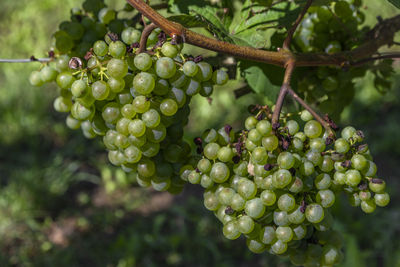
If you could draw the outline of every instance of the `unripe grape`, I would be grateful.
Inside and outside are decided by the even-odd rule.
[[[324,209],[318,204],[309,204],[306,208],[305,215],[307,220],[312,223],[318,223],[322,221],[324,217]]]
[[[305,133],[307,137],[311,138],[315,138],[319,137],[322,133],[322,127],[320,123],[314,120],[311,120],[306,123],[304,127],[304,133]]]
[[[390,201],[390,196],[386,192],[384,193],[379,193],[375,194],[374,199],[374,200],[377,206],[384,207],[388,205]]]
[[[218,183],[222,183],[226,181],[229,177],[230,173],[229,169],[226,164],[219,162],[215,163],[214,163],[212,167],[210,172],[210,176],[214,182]]]
[[[264,252],[266,248],[264,244],[263,244],[257,240],[251,239],[247,239],[246,243],[250,251],[254,253],[259,254]]]
[[[363,212],[367,213],[371,213],[375,211],[376,207],[375,201],[371,199],[370,200],[362,201],[361,202],[361,208]]]
[[[262,202],[260,198],[254,198],[250,200],[247,200],[245,206],[245,211],[247,215],[251,217],[256,219],[262,217],[265,211],[265,207]]]

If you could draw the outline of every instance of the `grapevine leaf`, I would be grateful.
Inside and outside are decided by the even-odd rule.
[[[388,0],[389,2],[399,9],[400,9],[400,0]]]
[[[193,6],[202,7],[206,6],[208,4],[206,1],[192,0],[168,0],[168,4],[169,10],[170,12],[178,14],[180,13],[184,13],[188,14],[189,12],[189,6]]]
[[[203,20],[207,22],[209,31],[214,34],[215,37],[221,40],[232,42],[232,38],[229,35],[228,29],[225,26],[218,15],[220,10],[218,8],[209,6],[200,7],[196,6],[189,6],[189,10],[191,14],[197,15],[199,17]]]
[[[282,68],[275,66],[242,60],[240,63],[240,67],[242,70],[242,74],[253,91],[261,95],[265,96],[272,102],[274,102],[279,92],[283,77],[283,72]]]
[[[188,28],[199,27],[208,28],[209,26],[206,21],[202,20],[200,16],[195,16],[187,15],[181,14],[183,15],[177,15],[168,17],[168,20],[176,22],[181,24],[185,27]]]

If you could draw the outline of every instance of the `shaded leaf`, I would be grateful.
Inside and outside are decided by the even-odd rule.
[[[167,18],[170,20],[181,24],[185,27],[188,28],[199,27],[208,28],[209,24],[205,21],[201,19],[202,18],[198,16],[184,15],[174,15],[176,16],[171,16]]]
[[[389,2],[399,9],[400,9],[400,0],[388,0]]]

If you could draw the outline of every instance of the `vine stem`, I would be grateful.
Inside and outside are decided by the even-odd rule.
[[[293,25],[288,31],[287,36],[285,39],[282,47],[285,49],[289,50],[290,44],[292,40],[294,34],[298,26],[304,17],[304,16],[311,5],[313,1],[314,0],[307,0],[307,1],[304,7],[297,18]]]
[[[141,38],[139,43],[139,47],[136,53],[138,54],[146,51],[146,46],[148,38],[152,31],[157,28],[157,25],[153,23],[151,23],[144,27],[144,28],[142,32]]]
[[[34,59],[28,58],[30,59],[0,59],[0,63],[22,63],[39,62],[49,62],[53,59],[51,58],[42,58]]]
[[[284,67],[290,60],[294,61],[296,66],[344,66],[348,65],[352,62],[367,58],[375,53],[380,47],[393,43],[393,38],[395,33],[400,30],[400,15],[381,21],[368,33],[362,45],[355,49],[331,54],[323,53],[293,53],[285,49],[278,51],[270,51],[262,50],[251,47],[237,45],[213,39],[189,30],[178,23],[170,21],[164,17],[148,5],[142,0],[126,0],[130,4],[151,21],[163,30],[167,34],[171,36],[178,36],[187,43],[210,50],[223,53],[237,57]]]
[[[290,86],[288,86],[287,89],[287,94],[288,94],[296,101],[301,105],[308,111],[312,114],[312,115],[325,129],[329,134],[334,136],[334,132],[331,128],[328,122],[326,121],[313,110],[305,101],[294,92]]]
[[[279,128],[280,127],[279,120],[281,111],[283,106],[284,100],[287,94],[290,87],[290,82],[293,71],[295,66],[293,61],[290,61],[286,66],[283,83],[280,89],[280,91],[277,99],[272,117],[272,128],[275,130]]]

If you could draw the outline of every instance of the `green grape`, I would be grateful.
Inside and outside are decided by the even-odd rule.
[[[351,160],[351,164],[353,168],[358,170],[360,171],[366,169],[368,166],[368,162],[366,158],[362,155],[358,154],[356,154],[352,156]]]
[[[71,114],[75,119],[80,120],[85,120],[90,118],[94,113],[94,108],[93,106],[89,107],[87,107],[83,105],[79,102],[78,101],[74,103],[71,108]]]
[[[263,136],[267,136],[271,134],[272,128],[271,123],[267,120],[260,120],[262,121],[258,121],[256,125],[256,130]],[[249,117],[252,118],[254,117]]]
[[[141,53],[137,55],[136,55],[134,59],[134,64],[136,68],[142,71],[146,71],[150,69],[152,65],[152,60],[150,56],[146,53]]]
[[[356,129],[354,127],[348,126],[344,128],[341,133],[342,138],[343,138],[347,141],[349,141],[351,137],[352,138],[356,133]]]
[[[142,153],[140,149],[132,145],[130,146],[128,146],[124,151],[124,152],[127,162],[132,163],[136,163],[140,161]]]
[[[334,193],[330,190],[328,189],[324,189],[326,190],[322,190],[318,191],[316,198],[316,201],[320,204],[325,208],[331,207],[334,203],[335,201],[335,197]]]
[[[199,69],[196,63],[192,61],[186,61],[183,65],[182,70],[185,75],[189,77],[194,77],[197,73]]]
[[[252,154],[252,159],[255,163],[264,165],[266,162],[268,158],[268,155],[266,149],[263,147],[257,147],[252,151],[251,156]]]
[[[246,201],[241,195],[236,193],[232,198],[231,201],[230,205],[232,209],[236,211],[240,211],[244,209]]]
[[[162,79],[158,79],[156,82],[155,87],[153,91],[153,94],[160,96],[164,96],[164,95],[168,94],[169,90],[169,86],[170,86],[167,80]]]
[[[335,146],[335,150],[339,153],[347,153],[349,151],[350,147],[349,143],[343,138],[340,138],[336,140],[334,146]]]
[[[248,140],[249,140],[256,144],[259,143],[260,143],[261,139],[262,139],[262,135],[258,131],[257,129],[253,129],[248,132]]]
[[[59,73],[56,79],[57,85],[62,89],[69,89],[72,85],[75,80],[75,79],[72,74],[73,73],[67,72],[69,71],[65,71],[60,73]]]
[[[367,191],[360,191],[359,194],[359,198],[364,201],[370,199],[371,197],[371,192]]]
[[[149,109],[149,110],[142,114],[141,118],[144,123],[145,123],[146,127],[153,128],[159,125],[160,121],[160,114],[154,109]]]
[[[201,180],[201,174],[199,172],[192,170],[194,171],[191,171],[187,178],[188,181],[193,184],[199,184]]]
[[[268,245],[274,243],[277,239],[276,235],[275,230],[272,226],[266,226],[264,227],[263,227],[260,233],[260,241],[263,243]]]
[[[303,121],[306,122],[307,122],[313,119],[313,118],[312,114],[308,111],[306,110],[304,110],[302,111],[300,116]]]
[[[149,142],[147,142],[146,137],[147,136],[143,135],[139,137],[133,136],[134,135],[129,135],[128,138],[129,143],[137,147],[141,147],[145,145],[145,144],[149,144]],[[129,130],[129,124],[128,126],[128,132]]]
[[[289,191],[293,193],[300,193],[303,189],[304,187],[303,182],[299,177],[295,177],[295,178],[292,183],[289,187]]]
[[[217,155],[218,160],[220,160],[222,162],[227,162],[231,161],[233,156],[234,156],[232,149],[230,147],[224,146],[219,149]]]
[[[259,254],[264,252],[266,248],[264,244],[263,244],[257,240],[252,239],[248,239],[247,238],[246,243],[250,251],[254,253]]]
[[[337,171],[338,172],[335,172],[333,179],[334,183],[341,185],[344,185],[346,182],[346,178],[345,174]]]
[[[87,87],[88,89],[86,82],[82,80],[77,80],[73,82],[71,86],[71,92],[73,96],[77,98],[81,97],[87,93]]]
[[[248,117],[245,121],[245,128],[248,130],[252,130],[250,129],[256,128],[257,123],[258,125],[258,121],[255,117],[251,116],[252,117]],[[272,130],[272,127],[271,128]]]
[[[330,175],[325,173],[321,173],[315,178],[314,182],[316,189],[320,189],[318,190],[324,189],[328,189],[330,187],[331,183],[331,179]]]
[[[212,75],[212,79],[214,83],[221,86],[226,84],[227,83],[229,79],[228,74],[224,71],[219,69],[219,70],[214,71]]]
[[[284,169],[279,169],[281,170],[276,171],[273,176],[273,186],[276,188],[283,188],[290,184],[292,180],[292,176],[290,172],[289,171]]]
[[[273,220],[276,225],[281,226],[287,226],[289,223],[288,215],[286,211],[282,211],[276,210],[273,214]]]
[[[110,89],[107,83],[103,81],[95,81],[91,86],[91,92],[94,99],[99,100],[103,100],[107,98],[109,94],[110,90]]]
[[[287,121],[285,126],[287,127],[290,135],[295,135],[299,130],[299,124],[294,120],[290,120],[288,121]]]
[[[281,254],[285,253],[287,250],[287,243],[284,242],[278,239],[278,240],[274,242],[271,246],[271,250],[273,253],[278,255]]]
[[[161,51],[163,55],[170,58],[174,58],[178,55],[179,51],[178,47],[177,46],[170,43],[171,42],[167,42],[163,44],[161,48]]]
[[[75,130],[80,128],[80,126],[81,122],[78,120],[74,118],[70,115],[68,115],[66,119],[66,124],[68,128]]]
[[[361,203],[361,201],[359,197],[359,194],[355,193],[350,195],[349,196],[349,201],[350,205],[356,207],[360,205]]]
[[[166,136],[166,128],[161,122],[159,125],[153,128],[146,128],[146,136],[149,141],[153,142],[158,143],[164,140]]]
[[[216,196],[211,192],[206,192],[204,195],[204,206],[209,210],[213,211],[218,209],[219,205],[220,205]]]
[[[200,95],[204,97],[210,97],[212,95],[213,91],[213,84],[209,82],[202,82],[201,84],[200,91]]]
[[[125,86],[125,81],[124,79],[120,79],[116,78],[110,76],[107,82],[107,83],[110,88],[111,92],[116,93],[122,92],[124,90]]]
[[[311,138],[309,142],[310,149],[317,152],[322,152],[324,151],[326,147],[324,139],[320,138]]]
[[[128,127],[131,120],[126,118],[121,118],[117,121],[116,126],[116,130],[120,133],[124,135],[129,135],[129,132]]]
[[[374,200],[376,205],[382,207],[384,207],[388,205],[390,201],[390,196],[386,192],[384,193],[378,193],[374,195]]]
[[[235,190],[234,190],[231,188],[223,188],[222,190],[218,192],[218,200],[221,204],[226,205],[230,205],[233,197],[235,194]]]
[[[277,239],[282,241],[282,242],[286,243],[292,240],[293,236],[293,232],[291,228],[292,227],[284,226],[278,226],[275,231]]]
[[[175,88],[172,88],[168,96],[168,98],[170,98],[174,100],[178,105],[179,108],[181,108],[185,105],[186,101],[186,95],[184,91],[180,89],[173,87]]]
[[[125,60],[114,58],[112,58],[107,64],[107,73],[112,77],[117,79],[121,79],[126,76],[126,75],[128,71],[128,66]]]
[[[277,203],[279,209],[283,211],[290,211],[294,209],[296,204],[295,198],[290,194],[284,194],[280,196]]]
[[[40,77],[43,82],[46,83],[50,82],[55,80],[58,74],[58,72],[53,68],[49,66],[45,66],[40,72]]]
[[[366,213],[370,213],[374,212],[376,208],[376,204],[374,200],[370,199],[371,200],[361,201],[361,207],[362,211]]]
[[[376,175],[377,169],[376,164],[374,162],[370,161],[368,161],[368,167],[362,170],[363,174],[367,177],[372,177]]]
[[[126,118],[131,119],[136,115],[136,113],[132,104],[126,104],[122,106],[120,111],[122,116]]]
[[[339,250],[335,247],[330,245],[325,245],[327,246],[324,246],[322,254],[322,262],[326,265],[332,265],[336,264],[340,262],[340,254]]]
[[[121,134],[117,134],[115,138],[115,144],[118,148],[122,148],[122,149],[127,147],[129,146],[129,142],[127,137],[125,135]]]
[[[150,106],[150,103],[145,96],[139,96],[135,97],[132,103],[134,111],[137,113],[143,113],[149,110]]]
[[[101,57],[107,55],[108,51],[108,47],[107,43],[101,40],[99,40],[95,42],[93,46],[93,51],[96,55]]]
[[[218,155],[218,150],[219,152],[220,146],[216,143],[208,143],[204,148],[204,154],[208,159],[213,160],[217,159]]]
[[[301,206],[296,206],[296,208],[291,211],[288,215],[288,221],[293,224],[302,224],[305,219],[305,215],[301,210]]]
[[[114,41],[110,43],[109,44],[109,52],[112,57],[117,58],[121,58],[125,55],[126,51],[126,47],[124,43],[120,41]]]
[[[181,71],[176,71],[175,75],[171,78],[170,77],[169,81],[171,85],[172,86],[178,88],[183,88],[189,81],[189,77],[188,77]]]
[[[168,190],[170,188],[171,184],[171,179],[168,178],[168,179],[158,182],[157,182],[153,180],[151,182],[153,188],[157,191],[163,192]]]
[[[229,177],[230,173],[229,169],[226,164],[219,162],[215,163],[214,163],[212,167],[210,172],[210,176],[213,181],[217,183],[222,183],[226,181]]]
[[[171,58],[167,57],[160,57],[156,62],[155,68],[156,74],[160,77],[164,79],[168,79],[171,78],[175,75],[176,71],[176,67],[175,63]]]
[[[310,176],[313,172],[314,174],[314,165],[311,161],[305,160],[304,161],[300,166],[300,173],[305,176]]]
[[[56,42],[56,46],[57,50],[61,53],[67,53],[73,48],[74,44],[74,42],[72,38],[67,32],[63,31],[57,31],[54,35]]]
[[[133,80],[133,85],[136,91],[141,94],[144,95],[150,94],[153,90],[155,86],[155,82],[154,77],[149,73],[145,72],[141,72],[136,75],[135,76]]]
[[[255,223],[254,222],[252,218],[246,215],[244,215],[240,217],[239,218],[237,221],[237,226],[239,231],[244,234],[248,234],[253,231]]]
[[[356,170],[352,169],[347,171],[346,170],[345,176],[345,180],[346,184],[352,186],[357,186],[361,181],[361,177],[362,179],[360,172]]]
[[[67,55],[61,55],[55,59],[55,61],[56,69],[60,72],[65,71],[69,69],[69,65],[70,57]]]
[[[128,27],[124,29],[121,34],[121,38],[124,43],[128,45],[130,45],[134,43],[138,43],[140,41],[141,33],[140,31],[136,29],[131,27]]]
[[[61,96],[60,96],[56,98],[53,104],[54,109],[58,112],[69,112],[71,109],[72,105],[73,105],[71,100],[67,98],[65,98]]]
[[[144,138],[144,139],[146,142],[146,143],[141,146],[142,155],[150,158],[155,156],[159,153],[160,149],[160,144],[158,143],[152,142],[148,142],[147,143],[147,139],[144,134],[143,136],[136,138],[139,139]],[[129,136],[131,137],[130,140],[135,136]]]
[[[144,122],[142,120],[138,119],[133,119],[129,124],[128,129],[130,134],[136,137],[139,137],[145,134],[146,130],[146,126]]]
[[[137,171],[140,176],[145,177],[152,177],[155,173],[155,165],[153,161],[149,159],[143,158],[140,161],[137,166]]]
[[[324,209],[318,204],[310,204],[306,207],[305,216],[306,218],[309,222],[314,223],[318,223],[322,221],[324,217]]]
[[[257,188],[255,184],[255,183],[250,180],[244,178],[240,180],[239,181],[237,188],[237,192],[246,200],[254,198],[257,192]]]
[[[290,169],[294,166],[295,160],[293,156],[290,152],[283,152],[281,153],[280,153],[277,159],[277,162],[280,168],[285,169]]]
[[[320,123],[314,120],[311,120],[307,122],[304,127],[304,132],[307,137],[311,138],[315,138],[319,137],[322,133],[322,127]]]
[[[254,199],[247,200],[245,206],[245,211],[247,215],[251,217],[256,219],[262,217],[265,211],[265,207],[263,204],[261,199],[259,198],[252,198]]]
[[[200,92],[201,85],[200,82],[194,79],[190,79],[186,86],[184,90],[186,94],[187,95],[191,96],[195,95]]]
[[[199,68],[199,70],[195,76],[196,80],[200,81],[201,82],[207,81],[211,79],[213,74],[211,65],[205,62],[201,62],[197,63],[197,65]]]
[[[269,151],[273,151],[277,148],[279,144],[279,140],[278,139],[275,135],[270,135],[272,136],[263,137],[262,140],[262,145]]]
[[[380,183],[374,183],[373,179],[372,181],[369,182],[369,188],[372,192],[377,193],[382,193],[385,189],[386,185],[385,181],[381,180],[380,179]]]
[[[306,156],[307,160],[309,160],[314,166],[318,166],[322,162],[322,158],[321,153],[310,150],[310,151],[307,152],[305,156]]]

